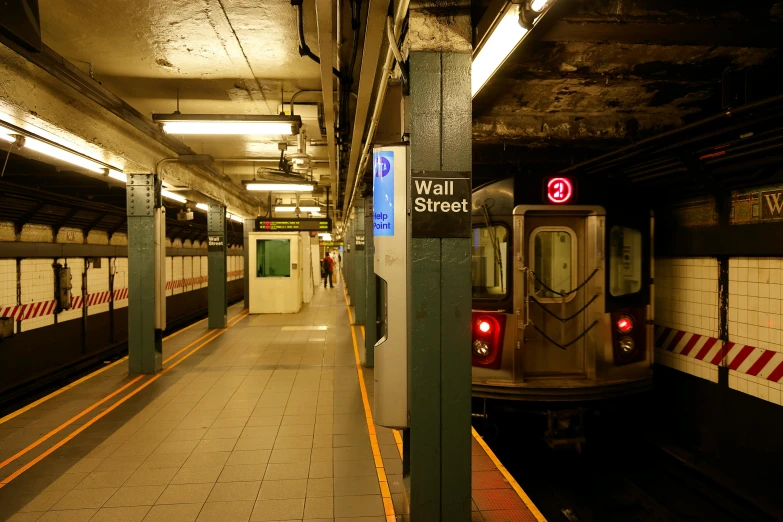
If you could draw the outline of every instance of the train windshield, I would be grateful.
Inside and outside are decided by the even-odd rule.
[[[562,294],[572,291],[575,274],[575,244],[573,232],[565,227],[541,227],[533,231],[534,239],[533,245],[534,263],[533,269],[536,275],[535,286],[535,295],[545,301],[562,299]]]
[[[642,267],[642,233],[638,230],[625,227],[613,226],[610,231],[610,251],[609,255],[610,267],[610,293],[614,296],[620,296],[641,291]]]
[[[502,298],[507,292],[507,272],[508,230],[501,225],[494,225],[489,227],[484,226],[474,227],[472,234],[472,285],[474,298]]]

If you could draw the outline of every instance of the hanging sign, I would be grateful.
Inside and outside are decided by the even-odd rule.
[[[255,219],[255,226],[254,230],[257,232],[295,232],[304,231],[331,232],[332,226],[332,222],[330,218],[268,218],[264,217]]]
[[[318,246],[325,247],[342,247],[343,245],[343,241],[320,241]]]
[[[443,171],[418,171],[412,173],[410,190],[411,198],[411,229],[412,237],[465,238],[470,237],[471,217],[471,172]]]

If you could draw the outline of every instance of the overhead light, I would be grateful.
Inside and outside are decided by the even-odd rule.
[[[472,93],[474,97],[505,60],[519,44],[528,31],[519,24],[519,12],[520,7],[516,4],[510,4],[508,8],[496,26],[491,30],[487,39],[473,60],[471,70]]]
[[[244,223],[244,219],[238,216],[231,214],[227,214],[227,218],[233,221],[241,223]]]
[[[313,206],[302,206],[298,208],[301,212],[312,213],[316,213],[321,211],[321,207]],[[274,209],[275,212],[296,212],[296,206],[291,205],[289,206],[275,206]]]
[[[115,179],[124,183],[127,183],[127,175],[121,172],[116,171],[110,169],[108,173],[108,177]]]
[[[314,184],[300,183],[270,182],[266,182],[243,180],[246,189],[253,191],[269,191],[292,192],[310,192],[314,190]]]
[[[162,188],[161,192],[161,196],[178,202],[183,204],[187,202],[187,199],[177,194],[176,194]]]
[[[48,140],[38,139],[32,136],[27,132],[20,129],[17,131],[0,125],[0,137],[3,141],[14,142],[21,138],[18,142],[19,146],[71,164],[99,174],[103,174],[113,170],[109,165],[93,160],[62,145],[52,142]]]
[[[539,12],[548,4],[549,0],[533,0],[531,3],[530,8],[532,11]]]
[[[276,115],[269,116],[263,115],[217,115],[195,114],[153,114],[153,121],[163,124],[163,131],[169,134],[250,135],[293,135],[298,134],[301,127],[301,120],[300,116]]]
[[[209,211],[209,206],[205,204],[201,203],[197,203],[196,206],[197,209],[207,212]]]

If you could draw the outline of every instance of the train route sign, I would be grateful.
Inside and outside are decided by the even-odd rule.
[[[454,238],[470,238],[471,222],[471,171],[415,171],[411,173],[410,184],[411,208],[411,237]]]

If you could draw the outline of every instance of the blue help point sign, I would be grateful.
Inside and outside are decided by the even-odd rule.
[[[375,236],[394,236],[394,152],[388,151],[373,152],[373,223]]]

